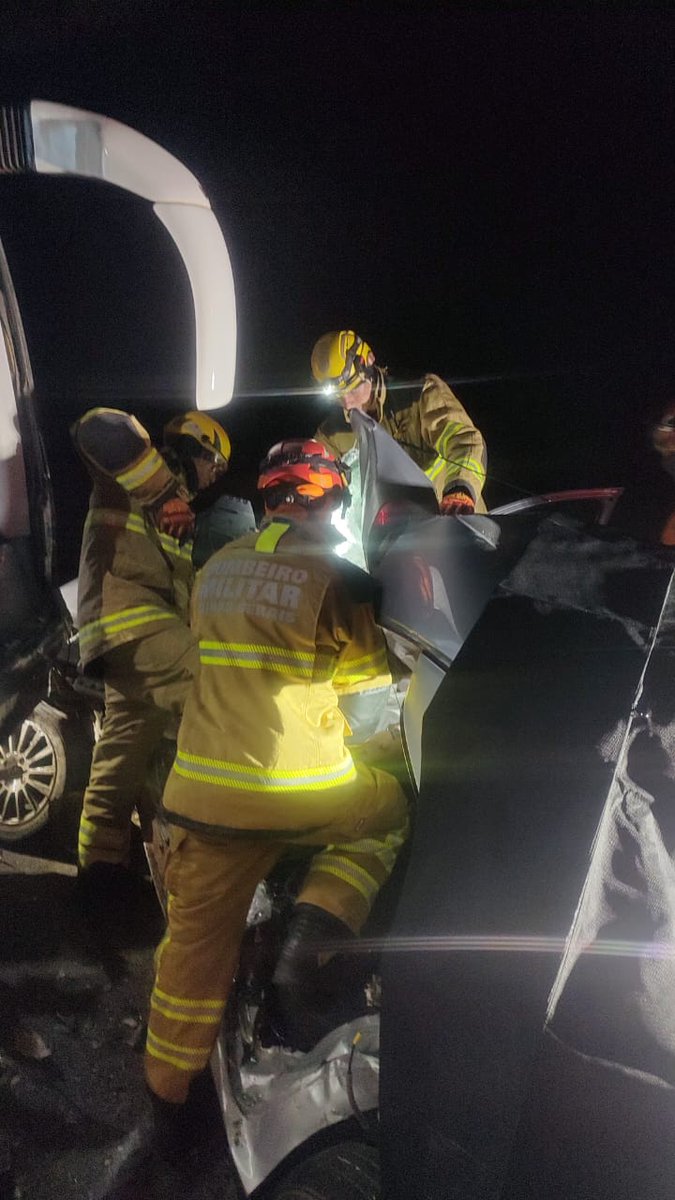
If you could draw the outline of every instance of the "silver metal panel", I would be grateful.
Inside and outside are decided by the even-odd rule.
[[[422,760],[422,737],[424,716],[446,674],[446,670],[434,662],[422,653],[418,659],[406,695],[402,713],[402,729],[409,765],[418,792],[420,787]]]
[[[349,1060],[355,1036],[361,1036],[352,1058],[351,1079],[355,1104],[361,1113],[377,1108],[379,1089],[379,1015],[374,1013],[337,1028],[306,1055],[276,1047],[258,1052],[256,1062],[230,1068],[238,1071],[237,1090],[245,1099],[238,1105],[228,1072],[227,1053],[224,1036],[219,1038],[211,1064],[224,1117],[231,1154],[247,1195],[254,1191],[293,1149],[318,1132],[356,1115],[348,1091]]]

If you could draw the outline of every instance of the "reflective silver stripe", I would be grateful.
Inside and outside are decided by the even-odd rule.
[[[158,532],[159,539],[162,547],[167,554],[192,563],[192,548],[193,544],[191,540],[187,540],[182,543],[169,535]]]
[[[432,482],[442,474],[444,469],[448,467],[448,479],[454,479],[463,471],[476,475],[483,483],[486,475],[485,469],[479,458],[475,457],[475,451],[471,448],[467,448],[462,455],[458,454],[452,457],[450,444],[456,435],[464,431],[470,432],[469,428],[461,422],[449,422],[442,431],[435,444],[437,456],[424,472]]]
[[[108,526],[129,529],[141,533],[147,533],[143,518],[137,514],[114,509],[98,508],[89,509],[85,522],[85,528],[96,526]]]
[[[313,876],[318,872],[335,876],[353,887],[370,905],[379,889],[380,883],[365,868],[349,859],[340,855],[332,854],[328,851],[319,853],[313,857],[309,873]]]
[[[207,665],[234,666],[276,670],[290,674],[299,674],[311,678],[314,672],[316,656],[310,652],[295,651],[285,648],[251,644],[200,641],[200,662]]]
[[[375,654],[352,660],[347,659],[340,663],[334,675],[335,686],[346,686],[353,683],[364,682],[372,683],[376,680],[382,678],[390,679],[391,675],[386,653],[378,650]]]
[[[128,608],[87,623],[79,630],[78,636],[81,644],[100,636],[105,636],[113,634],[151,622],[170,619],[179,619],[176,614],[159,607],[147,605]]]
[[[435,444],[437,456],[425,471],[429,479],[433,481],[440,474],[444,467],[448,465],[446,457],[448,450],[448,444],[465,426],[460,422],[450,422],[444,427]]]
[[[344,843],[335,843],[328,847],[329,852],[341,851],[342,853],[366,855],[375,857],[389,874],[392,869],[407,833],[407,825],[402,829],[393,831],[385,835],[383,839],[368,838]]]
[[[146,481],[162,467],[166,468],[165,462],[154,447],[150,447],[133,467],[115,477],[115,481],[127,491],[134,490]]]
[[[85,529],[96,526],[120,528],[149,538],[150,532],[142,516],[135,513],[127,513],[109,509],[91,509],[85,520]],[[192,541],[186,541],[182,543],[177,539],[167,534],[154,530],[164,551],[170,555],[191,562],[192,558]]]
[[[353,781],[356,777],[356,770],[349,754],[340,763],[296,770],[263,769],[245,764],[213,759],[178,751],[173,766],[173,772],[182,777],[220,786],[252,791],[273,792],[283,792],[299,790],[322,790]]]
[[[147,1034],[147,1046],[148,1052],[184,1070],[197,1070],[208,1062],[212,1046],[195,1048],[185,1047],[161,1037],[149,1028]]]

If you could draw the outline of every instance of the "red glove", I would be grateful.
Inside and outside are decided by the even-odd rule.
[[[475,501],[468,493],[461,490],[456,490],[443,495],[440,505],[442,515],[469,515],[474,513],[475,509]]]
[[[181,542],[191,537],[194,531],[195,515],[189,504],[185,500],[175,497],[165,502],[157,511],[155,518],[158,529],[163,533],[175,538]]]

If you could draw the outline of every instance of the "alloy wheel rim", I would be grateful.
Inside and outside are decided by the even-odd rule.
[[[11,735],[0,746],[0,832],[3,826],[15,827],[33,821],[48,805],[54,789],[57,771],[57,762],[55,750],[47,734],[32,720],[28,719],[23,722],[18,732]]]

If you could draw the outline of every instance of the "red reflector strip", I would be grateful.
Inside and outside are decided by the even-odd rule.
[[[374,520],[373,525],[379,527],[386,526],[405,519],[414,514],[419,515],[419,509],[404,502],[388,502],[383,505],[378,512]]]

